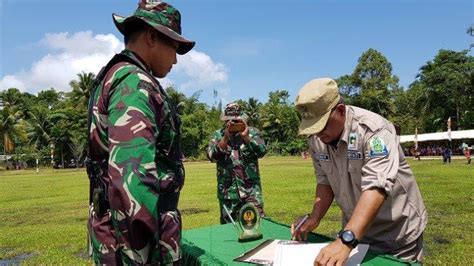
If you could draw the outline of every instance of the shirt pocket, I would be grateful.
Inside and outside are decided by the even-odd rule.
[[[320,164],[323,171],[325,172],[326,176],[331,175],[333,171],[333,163],[330,161],[320,161]]]
[[[334,194],[337,202],[339,203],[338,198],[338,196],[341,192],[342,187],[341,186],[341,180],[336,176],[337,174],[335,169],[334,168],[334,162],[332,162],[328,160],[324,161],[319,161],[320,169],[325,173],[317,173],[317,183],[320,184],[325,184],[330,186],[333,191]]]
[[[348,170],[352,185],[358,189],[360,192],[361,188],[361,184],[362,172],[363,161],[361,160],[349,160],[348,166]]]

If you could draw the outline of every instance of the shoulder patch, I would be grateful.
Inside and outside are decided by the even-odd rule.
[[[383,139],[378,136],[375,136],[369,140],[369,149],[368,156],[371,157],[385,156],[389,154],[389,152],[383,140]]]

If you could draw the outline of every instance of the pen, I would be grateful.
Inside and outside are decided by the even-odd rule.
[[[306,214],[297,224],[295,227],[294,232],[298,231],[302,225],[306,222],[309,217],[309,214]],[[294,241],[294,236],[293,239]]]

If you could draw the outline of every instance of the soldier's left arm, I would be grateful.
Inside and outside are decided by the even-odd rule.
[[[249,128],[249,137],[250,141],[246,144],[247,149],[242,153],[247,153],[248,156],[254,156],[258,158],[259,158],[263,157],[266,153],[267,151],[265,143],[259,132],[256,128]]]
[[[140,197],[144,195],[154,194],[149,191],[157,192],[159,188],[159,176],[155,162],[156,145],[157,137],[159,133],[160,123],[162,123],[164,114],[163,101],[160,94],[153,87],[152,83],[143,76],[128,74],[110,96],[110,100],[108,109],[109,115],[109,175],[111,179],[131,190],[127,197],[131,196],[131,200],[135,200],[142,204],[146,201]],[[142,183],[147,185],[136,185]],[[120,188],[116,191],[121,191]]]

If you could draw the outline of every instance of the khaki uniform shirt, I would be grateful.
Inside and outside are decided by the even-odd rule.
[[[343,216],[343,229],[350,219],[362,192],[372,188],[378,188],[385,192],[386,198],[377,215],[361,240],[361,242],[370,244],[372,250],[387,252],[395,250],[418,239],[426,227],[427,221],[427,212],[413,174],[405,158],[393,124],[379,115],[364,109],[352,106],[346,106],[346,121],[341,137],[336,147],[322,143],[315,135],[310,137],[309,144],[317,178],[317,183],[331,186],[336,201],[342,210]]]

